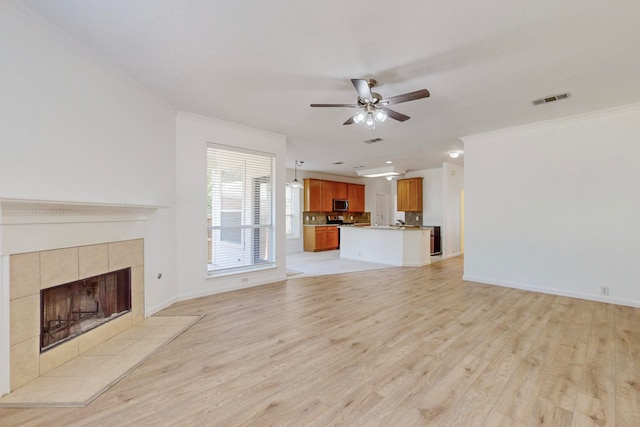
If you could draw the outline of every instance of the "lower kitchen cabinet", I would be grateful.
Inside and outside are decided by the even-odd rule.
[[[304,226],[304,251],[317,251],[337,249],[339,244],[338,240],[338,230],[337,226]]]

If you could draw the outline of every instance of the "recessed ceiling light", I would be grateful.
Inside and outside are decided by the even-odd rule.
[[[390,160],[386,161],[386,164],[390,164],[394,163]]]
[[[461,151],[453,151],[449,153],[449,156],[454,159],[459,157],[462,153]]]
[[[392,166],[385,167],[372,169],[362,170],[356,171],[357,175],[370,178],[391,176],[400,175],[405,173],[405,170],[398,170]]]

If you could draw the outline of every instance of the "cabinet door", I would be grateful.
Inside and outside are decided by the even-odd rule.
[[[422,178],[408,178],[406,179],[398,180],[397,185],[397,210],[399,211],[418,212],[423,210],[422,203]]]
[[[338,240],[339,232],[337,227],[327,227],[327,249],[337,249],[339,244]]]
[[[413,179],[407,181],[407,183],[409,188],[408,189],[409,196],[408,205],[408,210],[411,211],[417,211],[418,200],[417,199],[417,181]]]
[[[319,227],[315,227],[315,251],[327,249],[328,245],[327,227],[317,226]]]
[[[364,212],[365,201],[365,197],[364,193],[365,186],[357,184],[348,184],[348,188],[349,212]]]
[[[314,212],[322,211],[322,201],[321,197],[322,189],[322,181],[313,179],[304,179],[304,210]]]
[[[321,206],[320,212],[331,212],[333,209],[333,182],[329,181],[321,181]]]
[[[406,180],[397,180],[397,211],[406,211],[408,208],[408,184]]]
[[[332,183],[333,189],[333,198],[338,199],[348,199],[348,185],[347,183],[339,182],[334,182]]]

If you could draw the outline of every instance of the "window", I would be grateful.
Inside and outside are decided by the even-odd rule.
[[[300,206],[300,189],[288,186],[287,185],[285,194],[286,202],[286,237],[289,239],[300,238],[300,217],[301,213]]]
[[[210,143],[207,148],[207,178],[208,222],[207,226],[208,244],[208,272],[212,274],[240,269],[244,271],[248,269],[274,265],[274,236],[273,211],[274,203],[273,186],[274,156],[267,153],[237,149],[232,147]]]

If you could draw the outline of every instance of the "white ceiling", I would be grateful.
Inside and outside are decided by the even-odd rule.
[[[294,159],[305,161],[303,169],[355,177],[354,166],[380,167],[390,159],[400,168],[410,170],[440,167],[444,160],[463,165],[464,158],[449,160],[448,151],[464,149],[459,137],[497,129],[637,102],[640,98],[640,3],[636,0],[404,0],[398,1],[318,0],[24,0],[25,4],[129,73],[133,77],[173,103],[177,108],[288,135],[288,167],[293,168]],[[376,78],[379,83],[375,91],[387,97],[425,88],[432,92],[429,98],[396,105],[392,109],[412,117],[404,123],[389,120],[370,132],[361,125],[341,125],[354,111],[347,108],[310,108],[309,103],[354,103],[357,97],[350,78]],[[570,91],[570,99],[533,107],[531,100]],[[380,137],[384,142],[368,145],[362,141]]]

